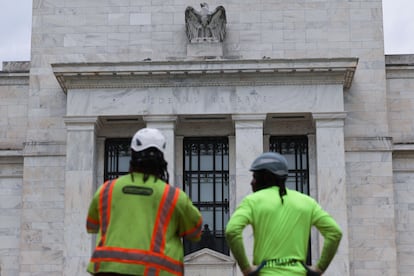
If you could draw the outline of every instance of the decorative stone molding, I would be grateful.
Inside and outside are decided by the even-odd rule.
[[[65,93],[70,89],[115,88],[171,87],[229,86],[290,85],[342,84],[345,90],[350,88],[358,61],[358,58],[334,58],[330,59],[288,59],[244,60],[212,60],[196,61],[192,60],[170,61],[131,62],[117,63],[82,63],[52,64],[53,71],[60,85]]]
[[[193,264],[191,263],[202,264],[225,264],[234,265],[235,263],[234,259],[228,256],[213,250],[206,248],[202,249],[192,253],[185,256],[184,261],[186,265]]]
[[[394,151],[393,154],[393,172],[414,173],[414,150],[411,150],[407,151]]]
[[[328,113],[312,113],[312,116],[317,127],[343,127],[344,125],[344,120],[346,117],[346,113],[344,112],[332,112]]]
[[[386,78],[389,79],[414,79],[414,65],[387,65],[386,70]]]
[[[399,79],[403,78],[412,79],[414,78],[414,60],[413,55],[387,55],[386,57],[385,55],[386,65],[386,78],[389,79]]]
[[[414,154],[414,143],[396,143],[394,144],[393,145],[393,151],[396,152],[396,151],[403,152],[413,152]]]
[[[26,72],[28,73],[30,69],[30,65],[31,65],[30,61],[5,61],[2,63],[3,71],[8,72]]]
[[[17,86],[23,85],[21,86],[29,85],[29,72],[15,73],[10,73],[2,71],[0,71],[0,86],[10,86],[19,85]]]
[[[24,160],[22,155],[22,151],[18,150],[0,150],[0,180],[3,179],[10,179],[12,178],[21,179],[23,175],[23,166]]]
[[[102,127],[102,123],[101,119],[95,116],[68,116],[63,118],[68,130],[82,131],[83,130],[92,130],[96,132]]]

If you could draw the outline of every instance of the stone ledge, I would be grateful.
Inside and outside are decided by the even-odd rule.
[[[23,156],[22,151],[23,150],[16,149],[15,151],[14,149],[10,150],[4,150],[0,149],[0,158],[3,157],[21,157]]]
[[[414,154],[414,143],[404,143],[399,144],[394,144],[393,147],[393,151],[396,152],[398,151],[403,152],[413,152]]]
[[[392,137],[348,137],[350,138],[345,138],[345,151],[348,152],[369,152],[388,151],[392,152]]]
[[[64,142],[46,141],[29,141],[31,142],[26,142],[24,143],[23,154],[24,157],[35,156],[65,156],[66,154],[66,143]]]

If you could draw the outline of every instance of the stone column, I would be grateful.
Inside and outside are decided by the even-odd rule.
[[[184,169],[183,165],[184,159],[184,151],[183,146],[184,136],[177,136],[176,134],[175,141],[175,159],[174,157],[175,163],[174,182],[176,187],[178,187],[183,190],[184,190],[184,182],[183,173]]]
[[[230,136],[228,137],[229,141],[229,191],[230,194],[229,199],[229,205],[230,215],[234,210],[236,206],[236,196],[232,196],[236,194],[237,187],[236,182],[236,151],[235,136]]]
[[[346,184],[345,178],[346,174],[345,161],[344,136],[344,125],[345,113],[340,112],[338,113],[312,113],[315,124],[316,132],[316,174],[318,201],[324,209],[330,213],[338,223],[343,231],[343,235],[338,252],[328,269],[327,274],[337,276],[349,275],[349,255],[348,230]],[[320,250],[324,239],[320,239]]]
[[[267,115],[259,115],[233,115],[232,118],[235,124],[235,157],[236,191],[236,202],[232,202],[236,205],[247,195],[251,193],[251,188],[250,183],[252,174],[249,169],[252,162],[259,154],[263,153],[263,123]]]
[[[168,163],[169,180],[170,184],[174,186],[175,182],[175,123],[178,117],[174,116],[144,116],[143,118],[149,128],[154,128],[158,129],[162,132],[165,137],[166,141],[166,148],[164,156],[165,159]]]
[[[249,170],[251,164],[254,159],[263,152],[263,123],[266,118],[266,114],[261,114],[257,115],[233,115],[232,118],[235,124],[235,193],[235,197],[231,197],[230,206],[232,211],[240,202],[244,197],[252,192],[250,183],[252,178],[252,174]],[[250,261],[252,261],[253,247],[253,239],[252,230],[249,226],[243,234],[246,252]],[[238,275],[240,275],[240,270],[237,268]]]
[[[92,236],[86,233],[86,220],[89,204],[95,191],[96,181],[96,132],[100,126],[99,121],[97,117],[66,117],[65,122],[67,129],[67,140],[65,190],[64,245],[65,258],[63,275],[67,276],[80,275],[87,275],[86,270],[93,246]]]

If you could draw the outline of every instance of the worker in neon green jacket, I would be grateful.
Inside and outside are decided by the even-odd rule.
[[[226,240],[240,268],[244,275],[258,275],[262,276],[279,275],[289,276],[298,275],[321,275],[327,269],[337,250],[342,236],[340,228],[333,218],[311,197],[285,187],[285,182],[288,175],[288,164],[286,159],[278,153],[268,152],[259,156],[252,164],[250,169],[253,173],[252,186],[253,193],[244,198],[231,217],[226,227]],[[324,243],[320,258],[315,266],[309,267],[304,263],[307,256],[310,233],[312,225],[316,227],[324,237]],[[243,230],[248,224],[253,227],[254,241],[253,265],[250,264],[245,251],[242,234]]]
[[[202,220],[200,212],[193,204],[187,195],[181,190],[168,184],[167,162],[164,160],[165,138],[157,129],[145,128],[138,131],[134,136],[131,143],[130,173],[113,180],[106,181],[97,191],[92,200],[89,208],[86,227],[89,233],[97,233],[97,245],[92,255],[87,270],[91,274],[100,276],[145,275],[156,275],[163,276],[172,275],[183,276],[183,252],[182,237],[195,242],[200,240]]]

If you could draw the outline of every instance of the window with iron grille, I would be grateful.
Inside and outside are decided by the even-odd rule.
[[[289,168],[289,174],[286,185],[288,188],[296,190],[309,195],[309,181],[308,158],[308,141],[307,136],[271,136],[269,146],[270,151],[277,152],[281,154],[287,159]]]
[[[183,149],[184,153],[184,170],[183,174],[184,190],[190,197],[194,204],[200,211],[203,217],[203,229],[201,241],[197,243],[192,243],[184,240],[185,255],[203,248],[208,248],[229,255],[229,249],[227,246],[224,235],[224,230],[229,218],[229,149],[227,137],[198,137],[196,138],[184,138]]]
[[[269,150],[273,152],[277,152],[283,155],[287,159],[288,163],[288,178],[286,183],[286,187],[293,190],[296,190],[305,194],[309,195],[309,177],[308,154],[308,140],[307,136],[271,136],[269,143]],[[311,244],[309,240],[308,252],[307,261],[306,259],[307,264],[311,264]]]
[[[106,139],[105,144],[105,150],[104,173],[104,180],[112,179],[116,178],[122,175],[127,174],[129,170],[130,152],[130,138],[118,138],[116,139]]]

